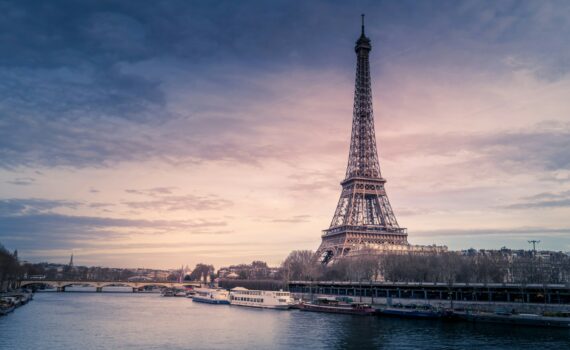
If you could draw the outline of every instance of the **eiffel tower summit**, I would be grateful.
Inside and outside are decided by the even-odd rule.
[[[325,265],[333,259],[351,254],[364,248],[371,248],[377,250],[395,250],[404,251],[417,250],[423,246],[409,246],[407,239],[407,229],[399,226],[389,201],[385,188],[386,180],[382,177],[377,150],[374,126],[369,55],[372,48],[370,39],[365,35],[364,20],[364,15],[362,15],[361,35],[356,42],[355,50],[357,58],[352,129],[349,156],[345,179],[341,182],[342,190],[339,201],[329,228],[323,231],[322,242],[316,254]],[[435,246],[424,246],[429,250]]]

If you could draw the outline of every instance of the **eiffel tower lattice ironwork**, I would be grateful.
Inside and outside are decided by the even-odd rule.
[[[364,14],[362,20],[362,32],[356,43],[355,50],[357,57],[353,118],[349,157],[345,179],[341,182],[342,190],[336,210],[329,229],[323,231],[322,242],[317,252],[322,262],[326,264],[334,258],[346,255],[357,246],[369,244],[398,244],[407,245],[407,229],[399,227],[386,193],[385,186],[386,181],[381,174],[377,151],[374,126],[369,57],[371,49],[370,39],[364,35]]]

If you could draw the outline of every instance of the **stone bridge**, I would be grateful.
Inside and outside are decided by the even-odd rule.
[[[183,289],[187,287],[200,287],[203,285],[199,282],[181,282],[183,283],[164,281],[102,281],[80,280],[44,280],[36,279],[34,280],[21,280],[19,283],[19,287],[47,285],[56,288],[58,292],[64,292],[66,287],[74,285],[78,285],[95,287],[97,292],[102,292],[103,287],[114,286],[122,286],[131,287],[133,292],[135,292],[147,286],[154,286],[166,288],[172,288]]]

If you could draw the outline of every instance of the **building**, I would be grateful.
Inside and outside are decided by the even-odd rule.
[[[390,204],[385,187],[386,179],[382,177],[376,144],[373,112],[369,55],[372,48],[370,39],[365,35],[364,20],[363,14],[361,34],[356,43],[355,50],[357,58],[352,128],[349,156],[345,179],[341,183],[342,189],[339,201],[329,228],[323,231],[322,242],[316,253],[324,264],[343,256],[347,256],[372,249],[379,253],[395,252],[400,253],[437,253],[448,249],[444,246],[414,246],[409,244],[407,229],[400,227]]]

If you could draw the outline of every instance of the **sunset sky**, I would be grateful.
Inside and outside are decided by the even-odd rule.
[[[410,243],[447,245],[450,249],[483,248],[529,248],[528,239],[540,239],[539,249],[570,250],[570,1],[99,1],[0,1],[0,242],[28,261],[67,262],[72,251],[77,265],[171,268],[205,262],[217,266],[263,260],[276,266],[294,249],[317,249],[322,231],[329,226],[341,190],[349,149],[355,67],[354,43],[360,34],[360,13],[366,13],[366,32],[372,41],[371,64],[376,131],[381,166],[389,197],[401,227],[408,227]]]

